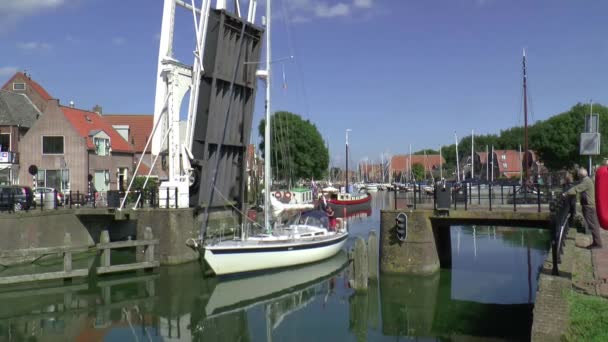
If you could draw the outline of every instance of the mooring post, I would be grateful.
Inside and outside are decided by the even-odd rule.
[[[111,249],[109,248],[104,248],[102,251],[101,259],[100,261],[101,267],[110,267],[111,263],[110,255]],[[104,230],[101,232],[100,239],[100,243],[102,244],[106,244],[110,243],[110,239],[108,230]]]
[[[71,234],[67,232],[66,231],[64,238],[64,247],[66,248],[64,251],[64,272],[68,273],[72,272],[72,254],[70,250],[69,249],[72,245]]]
[[[378,239],[375,230],[370,230],[368,237],[368,263],[369,279],[378,279],[378,268],[379,262],[378,243]]]
[[[358,237],[356,240],[354,250],[354,258],[353,262],[354,270],[354,281],[353,288],[357,291],[366,291],[368,284],[368,257],[366,244],[362,237]]]
[[[154,260],[154,247],[153,243],[145,246],[144,255],[145,262],[153,262]],[[152,241],[153,239],[153,235],[152,228],[148,226],[146,228],[145,226],[144,236],[144,240],[148,241]]]

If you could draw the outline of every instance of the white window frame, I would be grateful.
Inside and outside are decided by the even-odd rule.
[[[103,156],[108,156],[110,155],[111,147],[110,140],[109,138],[101,137],[94,137],[93,140],[93,144],[95,147],[95,151],[96,155]],[[103,144],[103,154],[100,154],[97,145],[96,141],[100,141],[101,143],[99,144]]]
[[[44,155],[64,155],[65,153],[65,136],[61,135],[45,135],[41,136],[41,154]],[[44,138],[47,137],[61,137],[63,140],[63,152],[61,153],[44,153]]]
[[[25,82],[13,82],[12,87],[14,92],[15,91],[23,91],[27,90],[27,86]],[[23,89],[17,89],[15,86],[18,85],[23,85]]]

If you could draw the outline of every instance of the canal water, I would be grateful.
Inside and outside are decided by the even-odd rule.
[[[55,340],[78,341],[371,341],[418,340],[426,341],[513,340],[528,340],[539,270],[545,258],[549,245],[549,234],[542,230],[529,228],[474,226],[455,226],[451,228],[452,248],[452,268],[429,277],[385,276],[371,283],[367,293],[357,294],[349,287],[345,253],[318,264],[272,273],[258,274],[254,276],[204,279],[198,263],[162,268],[155,274],[125,275],[90,280],[65,286],[38,286],[34,288],[0,289],[0,341],[36,341]],[[392,193],[379,192],[374,194],[371,206],[347,214],[352,234],[348,243],[352,246],[357,236],[366,237],[371,229],[379,229],[379,209],[392,206]]]

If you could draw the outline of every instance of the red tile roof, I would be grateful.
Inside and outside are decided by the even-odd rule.
[[[519,174],[521,167],[521,161],[519,151],[513,150],[495,150],[494,152],[497,159],[500,174],[515,173]]]
[[[119,152],[133,152],[132,146],[125,140],[119,134],[108,121],[104,120],[104,117],[94,112],[84,110],[70,107],[60,106],[65,116],[82,137],[86,138],[87,142],[87,146],[90,150],[95,148],[92,137],[89,136],[91,131],[98,130],[104,131],[110,138],[110,140],[112,151]]]
[[[137,176],[147,176],[150,170],[150,167],[148,166],[143,162],[142,162],[137,170]]]
[[[12,88],[7,88],[14,80],[18,78],[23,80],[28,86],[30,88],[36,91],[43,99],[48,101],[53,98],[45,89],[36,82],[32,80],[29,76],[21,72],[16,72],[2,87],[2,89],[12,90]]]
[[[445,160],[442,156],[438,155],[427,155],[426,157],[423,155],[411,155],[411,165],[419,164],[425,167],[425,170],[431,170],[434,168],[439,168],[441,163],[445,164]],[[409,155],[394,155],[391,160],[391,170],[400,171],[404,172],[408,171],[407,167],[409,158]]]
[[[129,143],[133,144],[134,150],[137,153],[143,153],[147,141],[151,134],[153,127],[153,115],[128,115],[115,114],[111,115],[103,115],[103,118],[112,125],[129,125]]]

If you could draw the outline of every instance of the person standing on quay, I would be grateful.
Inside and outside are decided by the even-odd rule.
[[[578,172],[581,181],[578,185],[574,186],[564,193],[564,196],[569,195],[580,194],[580,200],[582,208],[582,213],[589,230],[591,230],[593,241],[587,248],[591,249],[600,248],[602,247],[602,243],[600,235],[599,226],[595,204],[595,187],[592,179],[589,177],[586,169],[581,167]]]

